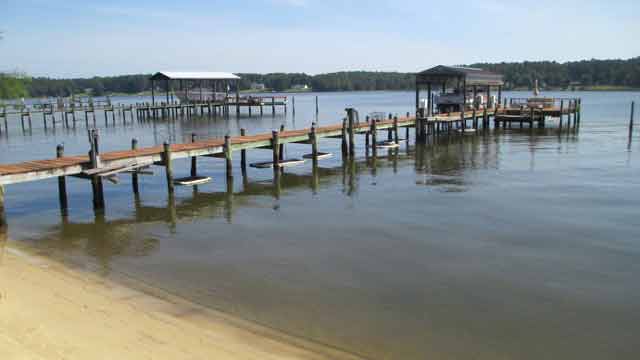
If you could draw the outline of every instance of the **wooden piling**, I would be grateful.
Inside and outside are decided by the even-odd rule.
[[[347,133],[347,118],[343,118],[342,129],[342,152],[343,156],[348,154]]]
[[[59,200],[61,212],[63,216],[67,216],[68,204],[67,197],[66,184],[66,180],[65,176],[59,176],[58,178]],[[56,157],[61,159],[64,155],[64,146],[60,143],[56,148]]]
[[[196,177],[197,175],[197,158],[196,156],[192,156],[191,159],[191,166],[190,173],[191,177]],[[196,136],[198,136],[194,133],[192,133],[191,136],[191,141],[192,143],[196,141]]]
[[[318,149],[316,129],[315,124],[311,126],[311,130],[309,135],[312,148],[312,159],[313,169],[317,168],[318,162]]]
[[[559,128],[562,129],[563,125],[563,114],[564,104],[564,100],[561,100],[560,109],[560,115],[559,124]]]
[[[241,170],[244,178],[245,175],[246,177],[246,149],[245,151],[244,149],[240,151],[241,155]],[[240,131],[240,135],[242,136],[246,136],[246,130],[243,128],[241,128]]]
[[[398,126],[398,118],[399,117],[395,116],[393,118],[393,126],[394,140],[397,145],[399,143]]]
[[[284,161],[284,153],[285,147],[284,143],[281,143],[280,145],[279,154],[281,162],[283,159]],[[283,124],[281,124],[280,129],[279,128],[280,133],[284,132],[285,129],[285,125]]]
[[[133,193],[137,195],[139,193],[139,189],[138,172],[135,168],[132,172],[132,187]],[[134,138],[131,142],[131,148],[133,151],[137,150],[138,144],[138,140]]]
[[[349,149],[349,153],[352,157],[355,153],[355,140],[354,132],[355,134],[354,127],[354,116],[355,110],[350,108],[348,110],[347,108],[348,126]]]
[[[97,175],[92,175],[91,180],[92,184],[93,196],[93,201],[94,209],[98,210],[100,209],[104,209],[104,197],[102,179]],[[97,131],[91,129],[90,134],[90,141],[91,149],[89,152],[90,164],[92,169],[100,168],[99,147],[99,137]]]
[[[629,135],[630,139],[632,137],[634,122],[634,114],[635,106],[635,102],[634,100],[631,104],[630,122],[629,125]]]
[[[224,151],[226,163],[226,173],[227,177],[231,177],[233,175],[232,170],[232,154],[230,136],[228,133],[224,138]]]
[[[315,96],[315,108],[316,116],[319,112],[319,101],[318,96]]]
[[[377,121],[374,117],[372,120],[371,127],[372,147],[372,153],[374,157],[377,155]]]
[[[279,146],[279,132],[275,130],[273,131],[272,132],[272,138],[271,142],[273,153],[273,169],[275,174],[279,174],[279,157],[280,159],[279,151],[280,147]]]
[[[169,194],[173,194],[174,190],[173,175],[172,163],[171,154],[171,145],[167,142],[163,142],[163,162],[165,167],[167,186]]]

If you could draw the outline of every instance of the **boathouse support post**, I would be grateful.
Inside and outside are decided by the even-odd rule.
[[[240,151],[241,155],[241,160],[240,164],[243,177],[246,176],[246,150],[244,149]],[[246,137],[246,130],[243,128],[241,128],[240,131],[240,136],[244,137],[245,135]]]
[[[235,83],[235,90],[236,108],[236,113],[238,117],[240,114],[240,97],[239,80],[236,80]]]
[[[562,129],[563,121],[564,102],[564,100],[561,100],[560,109],[559,124],[559,128]]]
[[[498,99],[497,103],[499,107],[502,102],[502,85],[499,85],[498,88]]]
[[[191,157],[191,161],[190,176],[193,178],[197,176],[197,159],[196,155]],[[191,136],[191,141],[193,144],[196,140],[197,135],[194,133],[192,133]]]
[[[58,176],[58,182],[59,198],[60,208],[62,216],[68,216],[68,203],[67,199],[66,180],[65,176]],[[61,159],[64,155],[64,145],[60,144],[56,148],[56,157]]]
[[[432,85],[430,81],[427,85],[427,90],[428,96],[427,103],[427,116],[431,116],[432,114]]]
[[[165,172],[168,192],[171,196],[174,192],[173,174],[172,159],[172,153],[171,146],[169,142],[163,142],[163,161],[165,168]]]
[[[462,130],[466,129],[466,121],[465,114],[467,99],[467,91],[466,78],[464,78],[463,81],[462,85],[463,99],[462,105],[460,111],[461,111],[462,129]]]
[[[392,127],[388,127],[390,128],[387,128],[387,141],[392,141],[393,137],[392,132],[393,134],[393,130]],[[390,121],[392,121],[393,117],[393,115],[391,114],[389,114],[388,119]]]
[[[132,172],[132,187],[133,193],[137,195],[139,192],[138,172],[135,168]],[[131,149],[136,152],[138,145],[138,140],[134,138],[133,138],[131,142]]]

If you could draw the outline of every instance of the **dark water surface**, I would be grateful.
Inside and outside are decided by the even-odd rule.
[[[473,136],[442,138],[440,143],[381,152],[375,161],[365,156],[363,138],[358,138],[357,160],[342,162],[339,139],[321,140],[320,150],[336,153],[333,159],[322,161],[316,178],[308,164],[286,170],[279,183],[273,181],[272,170],[250,169],[244,180],[236,163],[232,194],[226,191],[224,160],[199,158],[199,173],[213,176],[214,182],[194,188],[177,188],[175,199],[167,198],[163,168],[141,179],[141,199],[133,199],[129,176],[121,176],[121,185],[105,184],[107,213],[93,215],[89,182],[69,177],[70,217],[63,222],[58,211],[56,180],[7,186],[6,203],[10,237],[77,265],[98,268],[102,274],[123,273],[197,302],[298,335],[376,359],[563,359],[637,359],[640,355],[640,158],[640,133],[629,146],[627,128],[630,101],[640,99],[640,93],[586,93],[544,94],[548,96],[582,96],[583,112],[580,130],[559,132],[554,123],[548,129],[491,131]],[[142,146],[187,140],[192,132],[209,137],[237,134],[242,126],[252,133],[271,131],[284,122],[289,129],[307,127],[314,119],[314,94],[296,95],[296,114],[220,119],[200,118],[109,126],[98,116],[103,151],[127,148],[136,136]],[[74,130],[43,131],[41,121],[35,120],[33,133],[22,135],[15,120],[8,138],[0,137],[0,163],[53,156],[56,143],[64,142],[68,154],[86,153],[88,145],[83,121]],[[355,106],[362,115],[375,111],[402,113],[413,110],[413,94],[401,92],[320,94],[320,125],[339,122],[346,106]],[[294,157],[310,152],[309,145],[287,145],[286,155]],[[249,162],[271,159],[269,150],[248,151]],[[189,175],[187,160],[174,163],[175,176]]]

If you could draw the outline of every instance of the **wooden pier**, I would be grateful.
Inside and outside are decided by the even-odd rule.
[[[528,122],[531,127],[535,120],[544,127],[545,118],[555,116],[560,118],[560,125],[565,115],[569,126],[573,115],[573,126],[578,126],[580,119],[580,99],[574,99],[564,106],[564,100],[560,100],[561,105],[538,109],[510,106],[460,112],[412,116],[408,113],[403,117],[368,118],[362,122],[358,122],[358,112],[353,109],[347,109],[347,115],[340,124],[294,130],[278,130],[263,134],[249,135],[242,128],[239,136],[199,140],[193,137],[191,142],[179,144],[166,144],[138,149],[137,140],[133,139],[131,149],[103,153],[99,152],[99,136],[97,130],[90,129],[90,150],[88,155],[65,156],[63,146],[57,146],[55,158],[0,165],[0,227],[4,226],[4,185],[54,178],[58,178],[60,206],[64,215],[67,210],[67,195],[65,177],[71,176],[90,180],[93,192],[93,204],[95,209],[103,209],[105,205],[102,180],[117,182],[117,174],[130,174],[134,193],[139,193],[139,177],[149,165],[163,166],[166,171],[167,190],[170,194],[174,192],[173,160],[191,158],[191,177],[197,178],[197,157],[209,157],[225,159],[227,177],[232,177],[234,153],[240,152],[240,164],[243,175],[247,172],[247,150],[266,149],[272,151],[272,161],[269,167],[273,168],[274,176],[279,176],[282,167],[290,163],[292,159],[283,159],[284,145],[294,143],[311,145],[311,153],[302,158],[310,158],[315,172],[319,160],[328,154],[320,151],[320,138],[341,138],[343,157],[355,157],[356,135],[365,135],[365,147],[375,158],[378,148],[389,148],[409,139],[410,129],[414,128],[415,142],[426,143],[428,136],[437,137],[450,134],[463,134],[470,130],[490,130],[492,117],[496,129],[502,124],[517,122],[523,123]],[[379,131],[387,132],[386,140],[378,141]],[[405,139],[400,138],[400,128],[405,128]]]

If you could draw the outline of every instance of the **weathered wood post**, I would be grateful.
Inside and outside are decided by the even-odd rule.
[[[367,125],[367,129],[365,133],[365,149],[368,153],[368,149],[370,146],[370,117],[368,116],[366,116],[365,121]]]
[[[343,156],[344,156],[348,154],[347,133],[347,118],[343,118],[342,129],[342,139],[341,143],[342,147],[342,152]]]
[[[68,216],[68,206],[66,186],[66,180],[65,176],[59,176],[58,181],[59,199],[61,212],[63,216]],[[56,148],[56,157],[61,159],[64,155],[64,145],[60,144]]]
[[[634,115],[635,105],[635,101],[632,101],[631,106],[630,120],[629,127],[629,135],[630,139],[631,139],[633,131],[634,121]]]
[[[393,118],[393,126],[394,140],[397,145],[399,143],[398,126],[398,118],[399,117],[395,116]]]
[[[241,169],[243,177],[246,176],[246,151],[247,150],[243,149],[240,151],[241,155]],[[246,130],[243,128],[240,129],[240,134],[242,137],[246,136]]]
[[[226,173],[227,177],[229,177],[233,176],[232,167],[232,155],[231,142],[231,138],[229,134],[227,134],[224,138],[224,151],[226,166]]]
[[[138,172],[135,168],[132,172],[132,187],[133,193],[137,195],[139,193],[139,189]],[[133,138],[131,142],[131,149],[136,152],[138,145],[138,140],[134,138]]]
[[[317,140],[316,127],[314,123],[311,127],[311,130],[309,135],[312,148],[312,164],[314,169],[316,169],[318,165],[318,145]]]
[[[374,157],[377,155],[377,121],[374,117],[372,120],[371,126],[372,146],[372,153]]]
[[[171,146],[169,142],[163,142],[163,161],[165,168],[166,177],[167,183],[167,187],[169,194],[173,194],[174,192],[173,172],[172,163],[172,153]]]
[[[355,154],[354,125],[355,119],[354,121],[355,110],[351,108],[347,108],[349,109],[346,109],[347,113],[348,123],[348,148],[350,156],[352,156]]]
[[[562,129],[563,121],[563,116],[564,104],[564,100],[561,100],[560,109],[560,113],[559,128]]]
[[[190,176],[193,178],[197,176],[197,159],[196,155],[191,157],[191,161]],[[193,144],[196,140],[197,135],[194,133],[192,133],[191,136],[191,141]]]
[[[280,148],[279,143],[279,132],[273,129],[272,134],[272,138],[271,142],[273,153],[273,166],[274,174],[279,174],[279,162],[280,156],[279,152]]]
[[[281,161],[284,160],[285,144],[280,141],[279,158]],[[285,129],[285,125],[283,124],[282,123],[279,130],[281,135],[283,133]]]
[[[405,129],[405,139],[408,145],[409,141],[409,126],[406,126]],[[408,111],[406,114],[406,119],[408,119],[410,118],[410,114]]]
[[[94,209],[98,210],[104,208],[104,197],[102,180],[100,176],[96,175],[92,175],[91,179],[93,192],[93,201]],[[98,134],[96,130],[90,130],[90,141],[91,149],[89,152],[90,164],[92,169],[100,168],[99,147],[99,138]]]
[[[319,101],[318,96],[315,96],[315,109],[316,115],[319,114]]]

